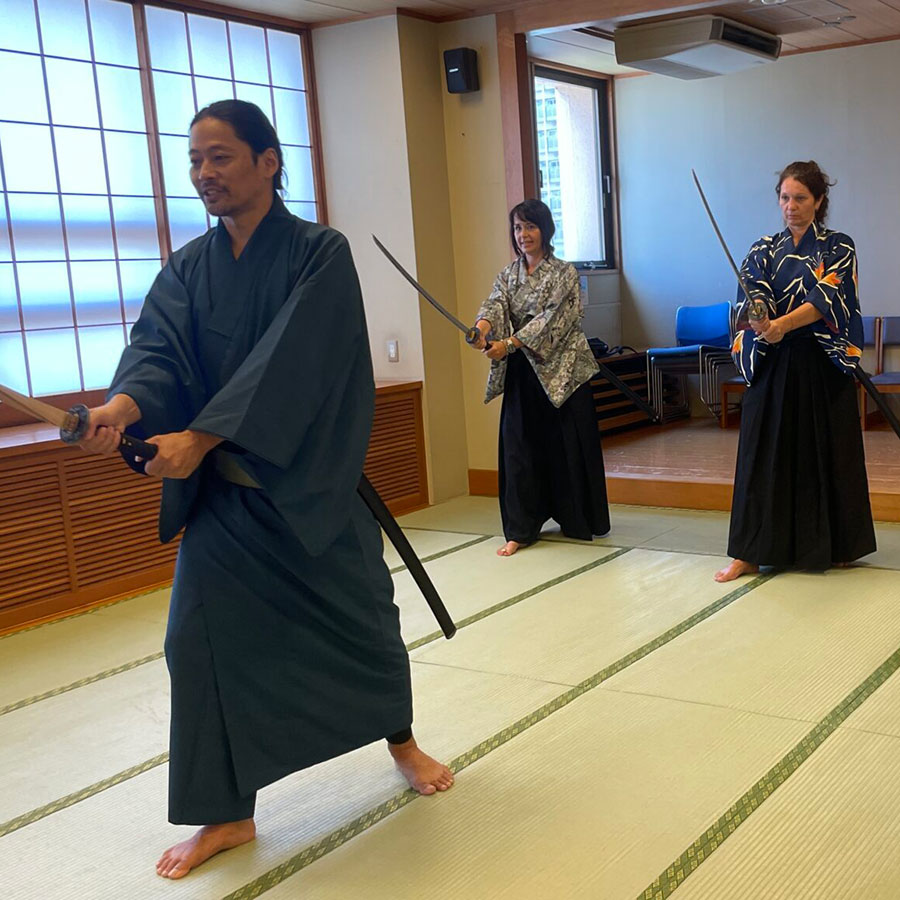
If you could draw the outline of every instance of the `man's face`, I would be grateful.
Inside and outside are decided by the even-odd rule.
[[[277,158],[274,148],[270,148],[257,155],[255,162],[250,145],[238,138],[230,124],[216,118],[204,118],[191,127],[189,151],[191,180],[211,216],[232,217],[272,201],[272,179],[278,167]]]

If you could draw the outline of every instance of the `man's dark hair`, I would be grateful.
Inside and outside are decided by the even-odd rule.
[[[534,199],[527,199],[514,207],[509,214],[510,238],[515,253],[519,256],[523,255],[521,250],[516,241],[514,223],[516,217],[525,222],[529,222],[537,226],[541,233],[543,250],[546,255],[553,254],[552,238],[555,232],[555,226],[550,209],[542,201]]]
[[[230,99],[214,102],[201,109],[191,121],[190,128],[203,119],[212,118],[226,122],[230,125],[239,139],[250,146],[255,163],[259,155],[271,147],[276,152],[279,166],[273,178],[274,190],[279,191],[283,189],[283,181],[285,177],[283,153],[277,134],[266,116],[258,106],[246,101]]]
[[[829,199],[828,194],[829,189],[835,182],[831,181],[815,161],[796,161],[788,165],[779,175],[775,194],[780,197],[781,186],[786,178],[791,178],[798,181],[806,187],[817,201],[821,198],[822,202],[815,213],[815,221],[819,224],[824,223],[827,215]]]

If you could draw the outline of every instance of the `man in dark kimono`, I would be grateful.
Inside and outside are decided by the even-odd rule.
[[[347,242],[334,230],[293,217],[280,200],[282,153],[275,131],[258,107],[239,101],[222,101],[200,111],[190,127],[191,181],[219,226],[175,252],[155,281],[116,372],[106,404],[92,411],[85,449],[113,453],[124,430],[146,438],[160,449],[145,472],[164,479],[159,534],[165,542],[186,525],[176,567],[166,641],[166,656],[172,683],[169,821],[203,826],[191,839],[168,849],[157,865],[158,874],[178,879],[215,853],[253,839],[256,791],[285,775],[386,737],[395,761],[413,788],[426,795],[452,786],[451,771],[421,751],[411,734],[412,706],[408,657],[402,640],[378,525],[357,493],[373,416],[374,384],[361,292]]]

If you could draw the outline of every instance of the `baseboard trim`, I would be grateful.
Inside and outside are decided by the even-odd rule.
[[[469,491],[470,495],[481,496],[497,497],[499,493],[498,470],[472,469],[468,469],[468,477]]]

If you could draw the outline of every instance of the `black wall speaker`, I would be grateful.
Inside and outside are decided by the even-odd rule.
[[[456,48],[444,51],[444,60],[448,93],[463,93],[479,91],[479,84],[477,66],[477,52],[470,48]]]

